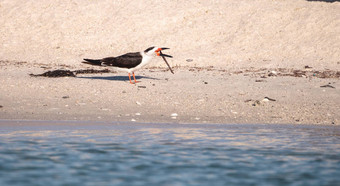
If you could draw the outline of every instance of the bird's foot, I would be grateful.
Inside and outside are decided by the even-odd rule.
[[[134,84],[142,82],[140,81],[133,81],[135,82],[130,81],[130,84]]]

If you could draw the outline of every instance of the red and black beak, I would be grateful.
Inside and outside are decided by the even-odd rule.
[[[172,56],[165,54],[164,54],[160,51],[169,49],[171,48],[159,48],[155,51],[159,57],[160,56],[161,56],[167,65],[171,72],[171,73],[175,74],[174,73],[167,61],[165,57],[173,58],[172,57]]]
[[[154,52],[156,52],[158,56],[162,56],[172,58],[173,56],[165,54],[164,54],[160,51],[169,49],[171,48],[167,48],[163,47],[165,48],[159,48]]]

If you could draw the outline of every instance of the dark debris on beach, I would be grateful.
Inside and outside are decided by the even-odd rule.
[[[77,70],[73,71],[67,70],[58,70],[48,71],[41,74],[30,74],[30,76],[35,77],[41,76],[44,77],[49,77],[53,78],[62,77],[76,77],[77,74],[87,74],[104,73],[111,73],[111,71],[107,69],[101,70],[90,69],[87,69],[83,70]]]
[[[245,76],[252,76],[250,75],[258,76],[262,78],[273,77],[280,77],[284,76],[297,77],[302,77],[309,78],[307,77],[326,78],[332,78],[339,79],[340,77],[340,71],[328,69],[322,70],[313,70],[311,66],[306,65],[305,64],[304,69],[300,70],[301,69],[285,68],[258,68],[250,67],[245,69],[233,71],[231,71],[227,69],[220,69],[213,67],[215,66],[203,67],[191,67],[187,70],[191,72],[210,71],[215,71],[232,74],[242,74]],[[255,82],[262,82],[262,80],[258,80]]]
[[[284,68],[268,69],[265,68],[261,69],[249,69],[242,71],[231,72],[234,74],[243,74],[247,75],[254,74],[260,75],[261,78],[273,77],[277,76],[278,77],[283,76],[298,77],[302,77],[309,78],[307,77],[326,78],[333,78],[337,79],[340,78],[340,71],[330,70],[306,70],[292,69]],[[310,67],[304,68],[307,69],[312,68]]]
[[[54,78],[59,77],[75,77],[75,75],[72,71],[68,70],[55,70],[51,71],[48,71],[44,73],[40,74],[30,74],[30,76],[35,77],[39,76],[46,77],[50,77]]]
[[[282,76],[286,76],[301,77],[310,77],[327,78],[340,78],[340,71],[334,71],[330,70],[320,71],[316,70],[312,71],[300,70],[293,70],[291,71],[286,73],[282,73]]]

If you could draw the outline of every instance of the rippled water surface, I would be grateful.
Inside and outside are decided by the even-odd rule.
[[[0,185],[340,185],[340,128],[299,125],[236,125],[155,124],[107,123],[59,122],[26,122],[0,121]]]

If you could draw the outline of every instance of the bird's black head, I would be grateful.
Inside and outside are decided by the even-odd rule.
[[[165,54],[164,54],[160,51],[170,49],[165,47],[160,48],[153,46],[151,47],[150,47],[145,50],[144,51],[145,54],[149,56],[160,56],[172,58],[172,56]]]
[[[149,53],[147,52],[154,50],[152,49],[157,48],[153,46],[151,47],[150,47],[145,50],[144,49],[144,53]]]

